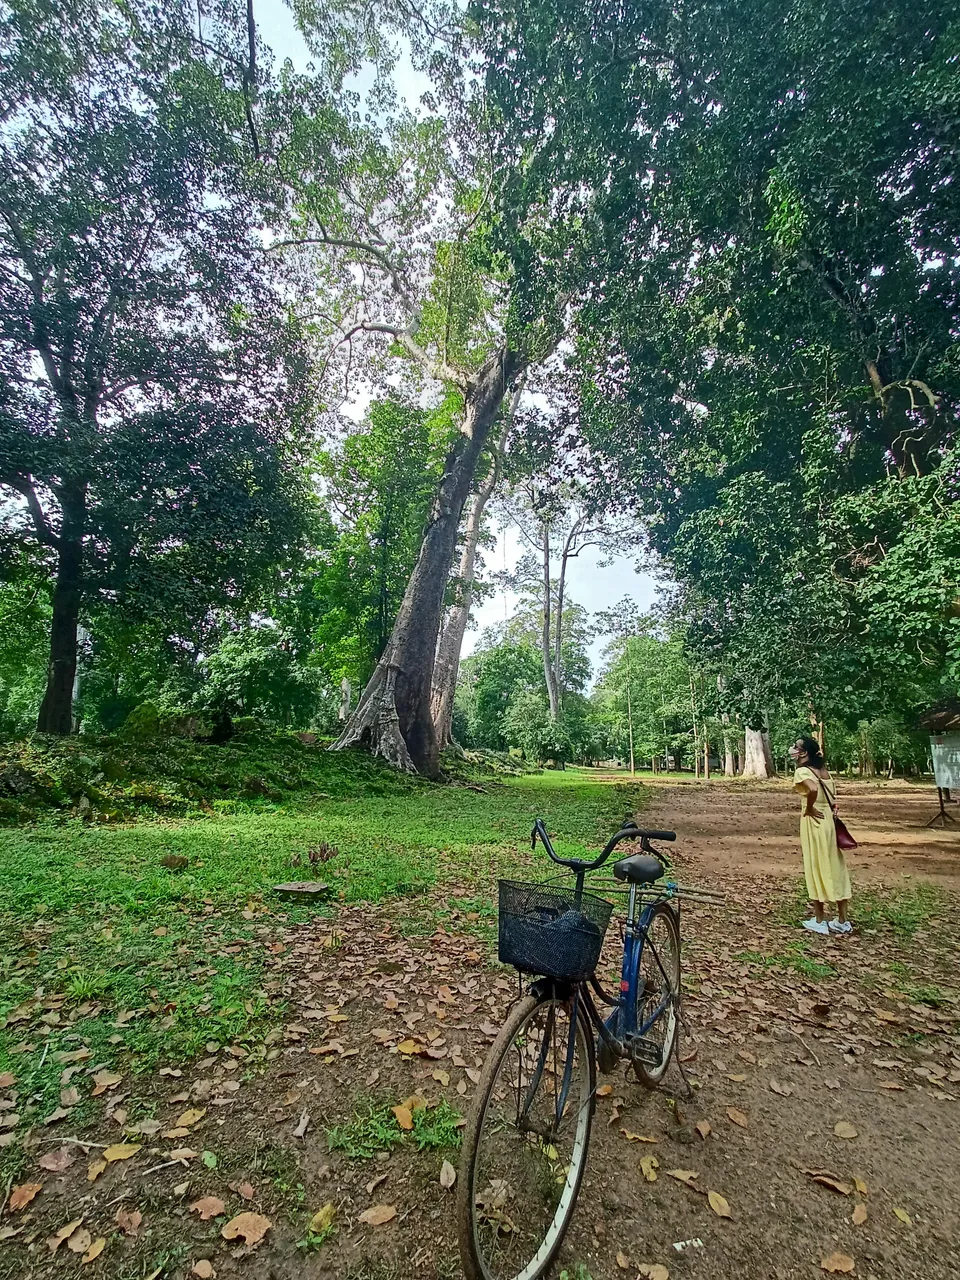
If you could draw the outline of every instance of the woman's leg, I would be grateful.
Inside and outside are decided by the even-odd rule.
[[[815,900],[812,900],[812,905],[817,923],[822,923],[825,917],[824,902]]]
[[[838,918],[840,923],[843,924],[847,923],[847,910],[849,902],[849,899],[848,899],[837,902]]]

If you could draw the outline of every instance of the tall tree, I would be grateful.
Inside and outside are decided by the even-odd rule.
[[[158,581],[232,596],[297,534],[297,441],[307,423],[310,382],[282,291],[264,268],[257,192],[248,177],[258,144],[251,123],[255,38],[245,27],[211,21],[196,37],[193,8],[174,4],[161,16],[148,6],[111,10],[98,5],[27,5],[15,0],[4,17],[9,41],[0,154],[0,483],[22,501],[12,519],[18,536],[41,548],[53,579],[48,677],[37,723],[42,732],[70,732],[80,617],[99,592],[147,603]]]
[[[519,307],[513,302],[518,268],[498,258],[491,240],[491,152],[497,144],[475,99],[478,86],[461,68],[449,82],[446,111],[416,115],[383,96],[378,101],[379,113],[368,118],[345,112],[339,146],[339,177],[331,182],[326,104],[309,84],[302,85],[302,112],[284,161],[296,184],[289,235],[273,247],[298,256],[335,295],[335,305],[321,308],[340,362],[331,359],[330,370],[351,371],[354,343],[376,339],[431,387],[460,397],[460,414],[451,434],[419,550],[387,647],[336,747],[361,744],[401,768],[436,775],[439,745],[430,703],[446,587],[453,569],[462,514],[503,407],[524,371],[553,351],[562,331],[564,300],[555,289],[545,289],[534,308]]]
[[[825,706],[917,688],[915,653],[941,673],[954,667],[951,617],[958,579],[943,558],[957,525],[951,513],[960,385],[954,360],[960,228],[955,180],[958,29],[950,6],[941,2],[873,8],[805,0],[787,13],[764,0],[703,6],[617,6],[601,1],[580,7],[560,3],[478,6],[475,13],[490,54],[489,89],[511,122],[510,137],[529,162],[510,192],[516,217],[536,205],[588,224],[595,285],[584,301],[577,356],[584,427],[603,459],[599,482],[607,486],[612,464],[647,518],[651,541],[686,588],[693,639],[722,655],[732,695],[738,686],[751,738],[762,733],[764,707],[786,696]],[[921,528],[935,555],[917,555]],[[859,129],[868,100],[871,129]]]

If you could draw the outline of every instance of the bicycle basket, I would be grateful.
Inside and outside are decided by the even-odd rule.
[[[571,980],[583,979],[593,972],[599,960],[605,932],[610,920],[613,908],[611,904],[591,893],[583,893],[578,907],[574,889],[558,886],[499,880],[499,926],[498,953],[500,961],[527,973]]]

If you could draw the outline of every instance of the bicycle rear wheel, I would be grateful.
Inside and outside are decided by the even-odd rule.
[[[573,1212],[586,1163],[594,1104],[596,1069],[593,1041],[585,1012],[578,1002],[576,1018],[571,1015],[572,1002],[528,996],[515,1006],[487,1057],[465,1130],[458,1183],[458,1230],[462,1263],[467,1280],[536,1280],[546,1272],[559,1248]]]
[[[650,1088],[657,1086],[665,1075],[675,1048],[678,1027],[681,974],[680,937],[676,911],[662,902],[655,908],[647,927],[647,936],[640,958],[637,989],[636,1024],[638,1030],[663,1004],[663,1010],[645,1034],[644,1039],[655,1044],[660,1050],[660,1062],[655,1065],[637,1060],[632,1063],[639,1082]]]

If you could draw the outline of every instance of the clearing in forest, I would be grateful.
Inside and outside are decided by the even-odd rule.
[[[680,1053],[692,1096],[674,1066],[662,1091],[646,1093],[620,1070],[602,1084],[587,1176],[556,1274],[579,1280],[641,1275],[784,1280],[836,1271],[885,1280],[952,1278],[960,1205],[954,1174],[960,1157],[960,1003],[956,985],[959,836],[921,829],[929,794],[901,785],[845,787],[844,815],[863,843],[855,858],[854,938],[810,938],[798,930],[796,800],[785,784],[634,785],[628,777],[579,772],[429,785],[300,744],[286,765],[311,785],[220,804],[216,813],[98,826],[48,820],[2,832],[4,964],[0,994],[0,1132],[4,1206],[0,1221],[0,1278],[51,1277],[68,1268],[124,1280],[167,1277],[455,1277],[460,1274],[451,1213],[460,1123],[488,1046],[517,990],[516,975],[496,965],[495,886],[498,875],[546,876],[542,855],[532,862],[526,834],[540,813],[566,852],[597,847],[629,810],[656,826],[676,826],[678,876],[725,892],[725,907],[684,911],[686,1024]],[[278,903],[268,892],[274,881],[312,875],[330,881],[335,894],[323,909]],[[707,1191],[726,1199],[729,1218],[712,1210]]]

